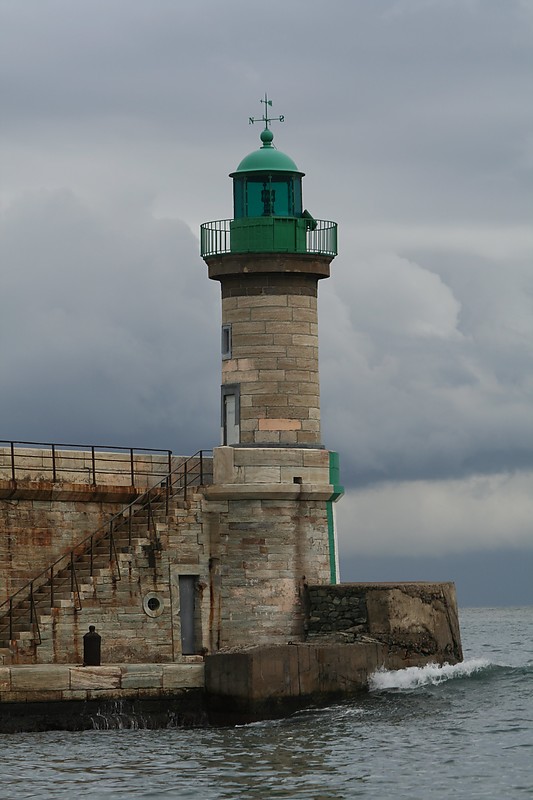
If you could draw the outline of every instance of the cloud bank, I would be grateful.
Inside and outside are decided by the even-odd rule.
[[[323,442],[339,451],[347,493],[338,514],[352,552],[466,552],[467,547],[528,546],[527,520],[533,462],[533,304],[531,200],[533,188],[533,75],[533,11],[529,0],[379,0],[369,4],[338,0],[325,12],[316,2],[271,0],[268,8],[241,0],[186,2],[119,0],[73,4],[67,0],[0,2],[0,64],[2,103],[0,130],[0,413],[3,438],[163,447],[186,453],[216,444],[219,436],[219,292],[198,256],[198,223],[231,216],[231,184],[226,175],[257,145],[259,129],[246,126],[266,88],[287,122],[275,130],[276,142],[305,172],[305,204],[316,217],[338,220],[340,253],[320,291]]]

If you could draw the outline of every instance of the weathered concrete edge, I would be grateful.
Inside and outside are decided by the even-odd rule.
[[[411,666],[423,666],[429,663],[444,663],[444,659],[436,655],[428,655],[391,647],[378,641],[346,644],[297,643],[276,646],[252,647],[246,651],[222,653],[207,656],[205,673],[207,702],[211,721],[232,722],[249,721],[287,715],[297,709],[346,700],[368,689],[370,676],[380,669],[396,670]]]

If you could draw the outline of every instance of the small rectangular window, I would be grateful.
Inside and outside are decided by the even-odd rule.
[[[230,359],[232,356],[232,347],[231,324],[222,324],[221,339],[221,347],[222,359]]]

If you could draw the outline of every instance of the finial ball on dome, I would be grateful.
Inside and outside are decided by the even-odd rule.
[[[270,129],[266,128],[261,132],[260,137],[261,140],[264,145],[273,143],[272,142],[274,137],[273,133]]]

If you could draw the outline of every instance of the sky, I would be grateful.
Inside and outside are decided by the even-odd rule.
[[[319,291],[323,444],[339,452],[346,494],[337,506],[342,580],[455,580],[461,605],[533,604],[533,0],[331,0],[270,0],[149,0],[0,0],[0,436],[7,440],[65,442],[163,448],[186,454],[219,444],[219,285],[209,281],[199,253],[198,228],[202,222],[232,217],[230,173],[247,153],[259,147],[260,127],[247,119],[261,114],[265,90],[286,122],[273,125],[276,145],[304,170],[304,204],[315,217],[339,223],[339,254]]]

